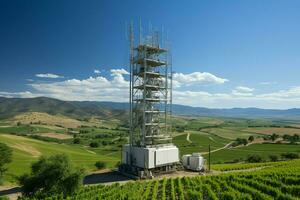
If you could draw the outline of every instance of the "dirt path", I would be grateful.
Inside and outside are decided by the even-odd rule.
[[[86,151],[92,154],[97,154],[95,152],[87,149],[85,149]]]
[[[20,187],[14,186],[0,186],[0,197],[2,196],[6,196],[11,200],[17,200],[20,195],[21,197],[21,191]]]
[[[193,143],[192,142],[190,139],[190,133],[188,131],[186,139],[189,143]]]
[[[222,147],[211,151],[211,153],[219,151],[225,149],[229,148],[233,142],[231,142]],[[205,155],[209,153],[210,152],[201,152],[202,155]]]
[[[51,138],[60,139],[69,139],[73,138],[73,136],[65,134],[55,133],[40,133],[39,135]]]

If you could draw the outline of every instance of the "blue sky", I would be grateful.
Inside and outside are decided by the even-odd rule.
[[[164,26],[172,45],[174,80],[177,85],[174,89],[174,102],[193,106],[227,108],[235,107],[286,108],[300,107],[300,38],[299,13],[300,1],[292,0],[258,0],[204,1],[192,0],[188,1],[130,0],[126,1],[108,0],[83,1],[75,0],[0,0],[0,95],[8,97],[25,97],[46,96],[68,100],[127,101],[128,42],[126,38],[127,25],[132,19],[137,26],[140,18],[146,30],[150,23],[155,27]],[[94,73],[97,69],[101,73]]]

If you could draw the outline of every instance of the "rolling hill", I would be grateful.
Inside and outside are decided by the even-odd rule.
[[[112,118],[121,119],[126,119],[129,106],[129,103],[113,102],[78,101],[64,101],[47,97],[27,98],[10,98],[0,97],[0,119],[9,118],[25,112],[44,112],[53,115],[61,114],[62,115],[77,119],[81,119],[93,117],[96,117],[108,119]],[[248,108],[217,109],[213,109],[200,107],[194,107],[175,104],[173,107],[173,115],[198,116],[221,117],[233,117],[256,118],[273,118],[296,119],[300,119],[300,109],[294,108],[295,109],[280,110],[270,109]]]
[[[111,118],[115,118],[122,119],[126,115],[126,110],[122,109],[116,109],[108,108],[97,102],[87,102],[65,101],[45,97],[29,98],[8,98],[0,97],[0,119],[10,118],[22,113],[29,112],[41,112],[47,113],[51,115],[58,115],[58,114],[70,117],[70,118],[79,119],[89,118],[94,116],[107,119]]]

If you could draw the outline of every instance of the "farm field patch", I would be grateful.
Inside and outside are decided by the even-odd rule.
[[[260,127],[256,128],[248,128],[241,131],[245,131],[250,132],[261,134],[267,134],[269,135],[274,133],[278,135],[282,135],[287,134],[287,135],[300,134],[300,129],[296,128],[285,128],[269,127]]]
[[[108,167],[112,167],[118,162],[119,158],[112,156],[107,156],[91,152],[92,150],[82,147],[74,145],[60,144],[41,141],[25,137],[13,135],[4,134],[0,134],[0,141],[10,146],[13,150],[13,157],[12,161],[8,166],[8,171],[6,174],[6,179],[11,182],[15,181],[14,180],[14,176],[20,175],[24,173],[29,171],[30,166],[33,161],[36,161],[39,155],[44,155],[44,156],[62,153],[64,153],[69,156],[72,162],[78,167],[84,167],[89,170],[93,170],[96,168],[94,166],[95,162],[100,160],[106,162]]]

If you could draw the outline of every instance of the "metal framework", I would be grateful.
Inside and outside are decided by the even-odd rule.
[[[164,144],[169,144],[172,142],[171,133],[171,123],[170,123],[172,99],[172,70],[170,49],[166,47],[163,47],[163,34],[158,31],[154,31],[151,29],[147,35],[143,37],[140,24],[139,39],[138,44],[135,44],[133,26],[131,23],[130,30],[130,99],[130,146],[147,147],[160,146]]]

